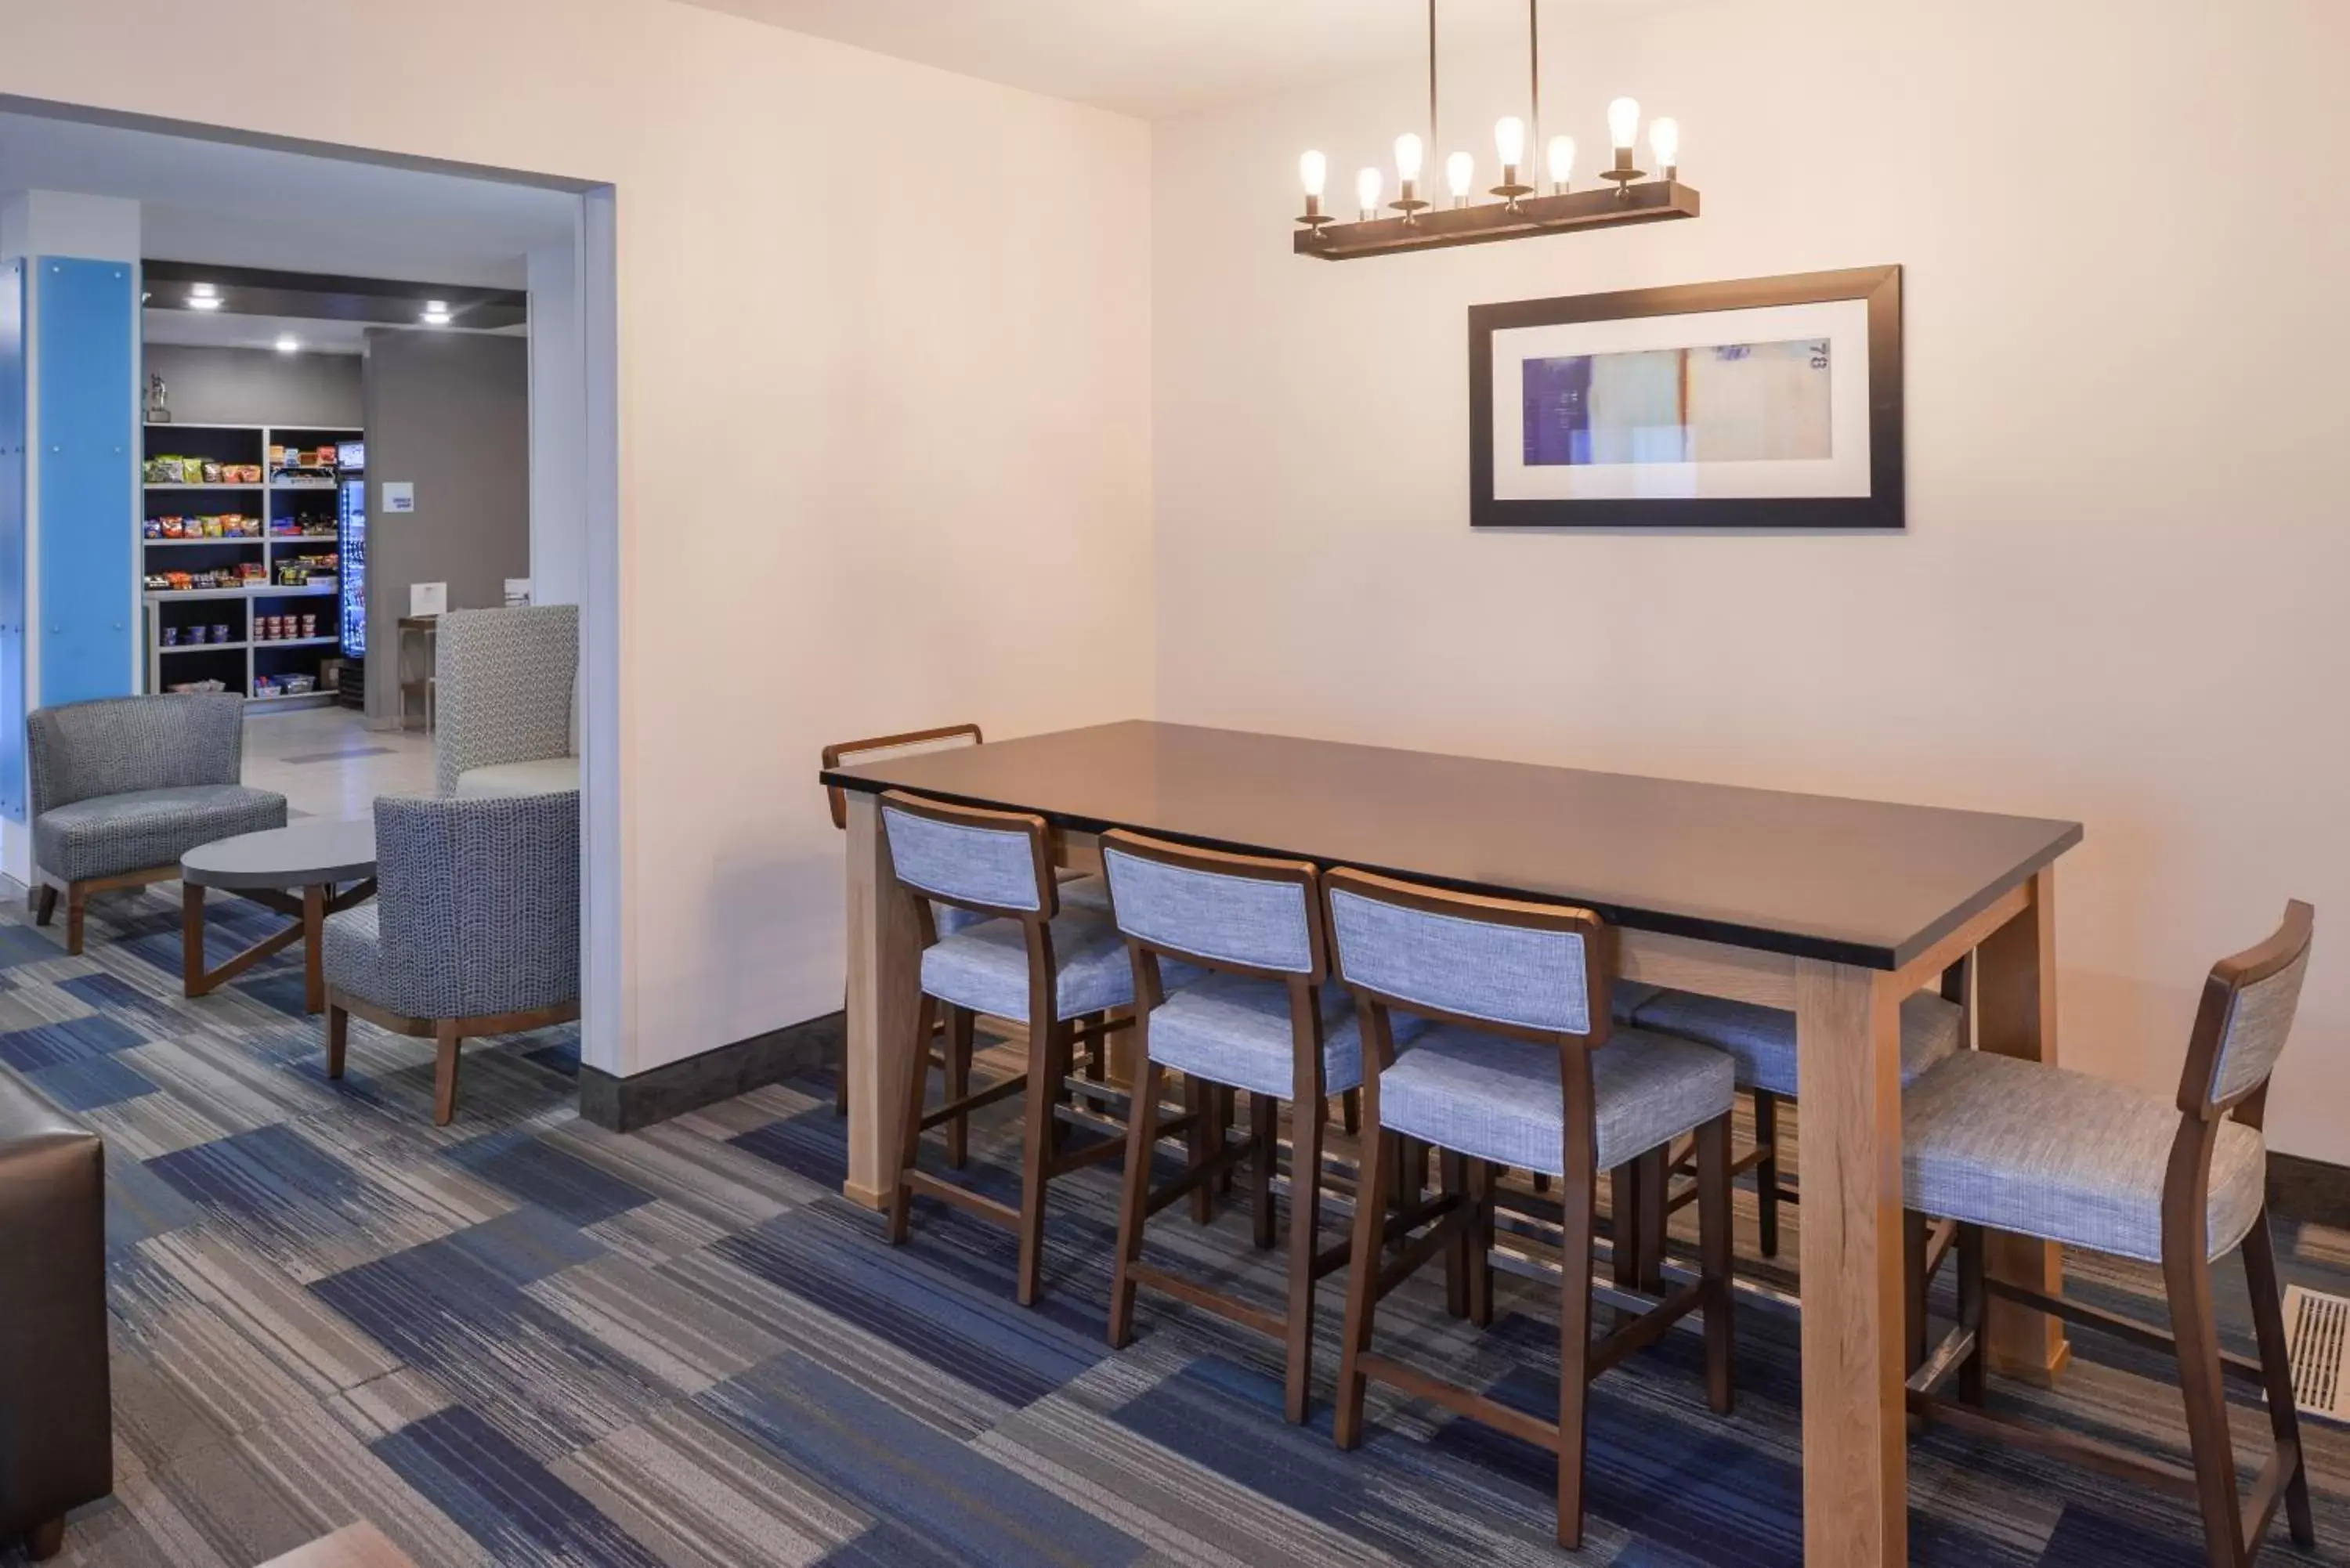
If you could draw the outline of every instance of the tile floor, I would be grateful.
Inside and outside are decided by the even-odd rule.
[[[287,796],[291,816],[363,817],[380,794],[429,794],[432,788],[433,738],[421,731],[369,731],[359,712],[335,706],[249,714],[245,722],[244,782],[250,786],[276,791]]]

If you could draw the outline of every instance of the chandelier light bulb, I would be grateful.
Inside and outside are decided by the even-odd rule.
[[[1357,182],[1358,205],[1363,221],[1369,221],[1378,215],[1383,182],[1383,172],[1376,167],[1366,167],[1358,172]]]
[[[1558,135],[1550,140],[1547,151],[1548,173],[1555,192],[1564,192],[1570,182],[1576,147],[1572,137]]]
[[[1660,171],[1666,171],[1668,178],[1677,165],[1679,134],[1677,121],[1670,118],[1659,118],[1651,123],[1649,133],[1652,152]]]
[[[1499,160],[1505,170],[1514,169],[1523,162],[1526,132],[1524,121],[1512,115],[1497,121],[1494,133]]]
[[[1473,183],[1474,176],[1474,161],[1472,155],[1464,151],[1451,154],[1447,163],[1447,175],[1449,189],[1456,205],[1466,205]]]
[[[1424,159],[1423,140],[1416,134],[1406,133],[1397,138],[1394,144],[1395,162],[1399,182],[1409,183],[1418,181],[1421,174]]]
[[[1299,174],[1305,195],[1318,200],[1323,194],[1326,184],[1327,162],[1326,156],[1318,151],[1306,151],[1299,159]]]
[[[1619,97],[1610,103],[1607,109],[1607,119],[1613,148],[1621,151],[1627,151],[1635,147],[1640,111],[1638,102],[1630,97]]]

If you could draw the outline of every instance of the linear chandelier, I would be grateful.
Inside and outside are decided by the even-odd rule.
[[[1451,152],[1445,164],[1451,207],[1439,209],[1419,194],[1426,151],[1439,144],[1436,0],[1429,0],[1429,128],[1427,140],[1409,132],[1396,139],[1395,154],[1399,195],[1385,207],[1402,215],[1381,217],[1384,171],[1366,166],[1357,177],[1357,221],[1343,223],[1323,209],[1328,161],[1320,151],[1307,151],[1299,161],[1305,203],[1292,246],[1297,254],[1338,260],[1699,216],[1700,192],[1679,182],[1679,126],[1671,118],[1658,118],[1649,125],[1649,142],[1659,171],[1653,178],[1634,165],[1641,108],[1632,98],[1617,98],[1607,108],[1613,161],[1599,175],[1615,188],[1570,189],[1575,150],[1572,137],[1555,135],[1544,149],[1550,188],[1546,194],[1525,182],[1529,127],[1517,116],[1503,117],[1493,130],[1502,181],[1488,192],[1496,201],[1474,202],[1475,160],[1467,151]],[[1533,143],[1540,144],[1541,96],[1538,0],[1528,0]]]

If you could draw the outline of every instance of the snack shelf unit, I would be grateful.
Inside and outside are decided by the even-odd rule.
[[[181,682],[216,680],[255,702],[284,706],[330,704],[337,694],[316,688],[321,662],[336,651],[338,577],[322,574],[321,583],[290,587],[274,581],[281,566],[300,558],[336,555],[339,542],[337,515],[340,483],[359,473],[358,465],[339,466],[315,478],[285,478],[269,461],[272,447],[305,450],[363,442],[362,428],[308,424],[226,424],[169,422],[145,426],[142,479],[157,459],[174,455],[257,471],[258,483],[157,480],[143,483],[141,536],[142,580],[175,572],[233,572],[256,566],[264,581],[252,586],[177,590],[149,588],[143,595],[148,691],[161,691]],[[146,537],[148,521],[222,514],[255,520],[257,533],[192,538]],[[266,617],[315,615],[320,636],[255,637]],[[257,695],[262,681],[306,675],[315,684],[307,691]],[[304,525],[300,533],[276,534],[287,522]],[[213,628],[225,628],[224,640],[211,640]],[[167,627],[176,634],[171,647],[162,642]]]

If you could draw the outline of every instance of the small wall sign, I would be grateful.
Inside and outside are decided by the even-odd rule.
[[[383,509],[387,514],[412,514],[415,510],[415,487],[412,482],[387,482],[382,484],[381,490]]]

